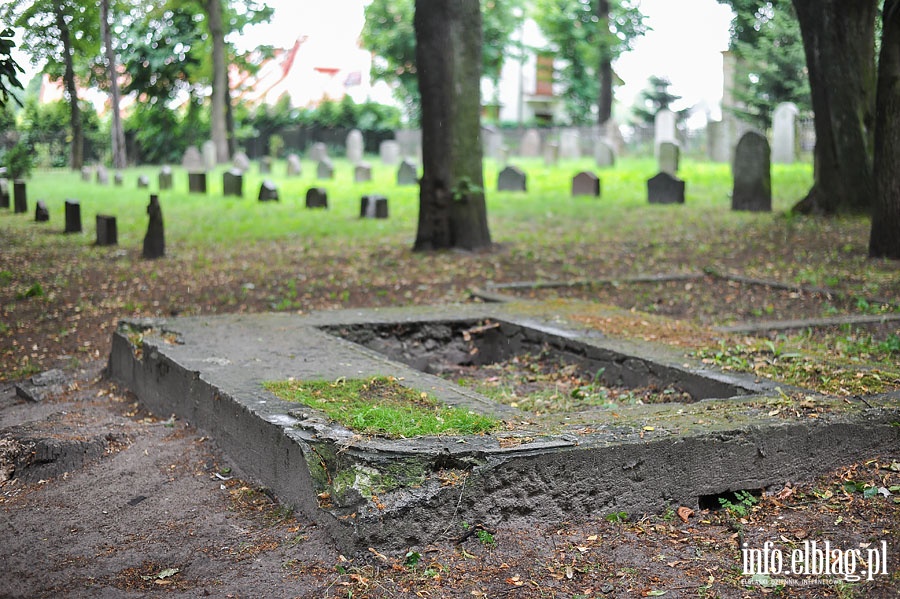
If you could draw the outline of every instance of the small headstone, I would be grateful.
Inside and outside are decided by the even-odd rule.
[[[290,154],[287,158],[287,176],[300,176],[302,173],[302,167],[300,158],[295,154]]]
[[[362,132],[357,129],[353,129],[348,133],[345,144],[346,150],[346,157],[352,164],[356,164],[362,160],[364,151],[364,140]]]
[[[544,164],[547,166],[554,166],[558,163],[559,153],[559,145],[553,141],[549,143],[545,144],[543,151]]]
[[[205,170],[204,162],[199,150],[196,146],[191,146],[186,149],[182,159],[182,167],[186,169],[189,173],[204,172]]]
[[[706,128],[707,134],[708,157],[711,161],[723,163],[731,161],[731,144],[729,143],[730,131],[730,122],[725,119],[720,121],[709,121]]]
[[[306,195],[305,202],[306,208],[328,208],[327,191],[325,188],[317,187],[313,187],[308,190]]]
[[[332,179],[334,176],[334,168],[332,162],[326,157],[319,161],[317,165],[317,179]]]
[[[35,217],[35,222],[48,222],[50,219],[50,214],[45,202],[42,200],[38,200],[36,204]]]
[[[765,136],[753,131],[749,131],[743,135],[737,145],[732,169],[734,180],[732,198],[732,210],[761,211],[771,211],[772,200],[771,193],[770,148]]]
[[[583,171],[575,175],[572,181],[572,196],[587,195],[599,197],[601,193],[600,180],[598,176],[591,172]]]
[[[383,140],[379,147],[379,153],[382,164],[390,166],[393,166],[398,164],[400,160],[400,147],[398,142],[394,140]]]
[[[208,140],[202,144],[202,158],[204,169],[205,171],[213,170],[217,164],[217,151],[215,142]]]
[[[156,259],[164,256],[165,252],[164,229],[161,208],[157,195],[151,195],[147,211],[149,218],[148,225],[148,229],[143,242],[143,252],[142,254],[144,259]]]
[[[258,201],[262,202],[267,201],[279,201],[279,196],[277,186],[270,180],[264,180],[261,185],[258,196]]]
[[[207,193],[207,176],[205,172],[188,172],[189,193]]]
[[[652,204],[685,204],[685,182],[667,173],[660,172],[656,175],[647,181],[648,195],[648,201]]]
[[[372,180],[372,165],[364,161],[357,164],[354,168],[354,181],[358,183],[361,182],[367,182]]]
[[[67,199],[65,202],[65,233],[82,233],[82,225],[80,205],[79,201],[71,199]]]
[[[797,106],[792,102],[779,103],[773,112],[772,131],[772,162],[782,164],[791,164],[795,162],[796,156],[796,118],[799,113]]]
[[[399,147],[399,155],[402,157],[407,157],[421,162],[422,154],[422,133],[420,129],[399,129],[395,131],[395,139]]]
[[[96,245],[101,246],[108,246],[117,245],[117,226],[116,217],[108,215],[97,214],[96,217]]]
[[[321,142],[318,142],[313,144],[310,148],[308,153],[308,157],[311,161],[318,162],[328,157],[327,145]]]
[[[232,160],[232,164],[233,168],[240,170],[242,173],[247,171],[250,166],[250,162],[249,158],[246,153],[242,151],[237,151]]]
[[[615,165],[616,155],[613,146],[605,139],[600,138],[595,141],[594,146],[594,156],[597,166],[602,168],[607,167],[611,167]]]
[[[513,166],[507,166],[498,174],[497,191],[527,191],[527,178],[524,172],[517,167]]]
[[[482,130],[483,152],[485,157],[500,161],[500,154],[503,143],[503,135],[499,130],[491,126],[483,126]]]
[[[658,111],[654,119],[654,149],[657,156],[660,144],[664,142],[670,142],[677,143],[676,130],[676,117],[675,113],[665,108]]]
[[[109,183],[109,177],[107,169],[102,165],[98,165],[96,172],[96,181],[98,184],[105,185]]]
[[[27,194],[25,181],[21,180],[15,180],[13,184],[13,195],[14,213],[25,213],[28,211],[27,206]]]
[[[10,196],[9,183],[8,179],[4,178],[0,178],[0,208],[10,208]]]
[[[520,141],[519,155],[523,157],[539,157],[541,154],[541,140],[539,131],[536,129],[528,129],[523,135]]]
[[[114,175],[114,185],[117,186],[122,186],[124,182],[124,179],[122,174],[118,172],[117,171]]]
[[[243,197],[243,171],[235,167],[223,173],[223,196],[232,196]]]
[[[566,128],[560,132],[559,143],[559,159],[576,159],[581,157],[579,132],[575,129]]]
[[[271,157],[267,156],[262,156],[259,161],[259,174],[271,174],[272,168],[272,161]]]
[[[362,197],[360,215],[361,218],[373,218],[384,219],[388,218],[388,201],[386,197],[379,195],[367,195]]]
[[[173,176],[171,167],[166,165],[162,167],[159,173],[158,178],[158,186],[160,190],[168,190],[172,188],[173,184]]]
[[[660,142],[658,149],[658,161],[659,171],[667,173],[673,176],[677,175],[679,165],[680,149],[676,143],[670,142]]]
[[[414,185],[418,184],[418,176],[417,167],[415,163],[407,159],[404,159],[399,166],[397,176],[397,185]]]
[[[137,181],[137,187],[140,189],[145,189],[149,187],[149,178],[145,175],[140,175]]]
[[[83,166],[81,169],[81,177],[82,181],[86,182],[90,182],[92,177],[92,172],[89,166]]]

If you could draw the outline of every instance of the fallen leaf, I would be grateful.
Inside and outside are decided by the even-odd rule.
[[[684,523],[688,523],[688,519],[694,514],[694,510],[685,506],[680,506],[676,512],[679,517]]]

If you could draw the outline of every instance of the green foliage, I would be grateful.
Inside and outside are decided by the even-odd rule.
[[[2,164],[7,168],[7,177],[11,179],[25,179],[29,177],[34,166],[33,151],[27,144],[20,141],[2,156]]]
[[[629,516],[627,512],[622,511],[609,514],[605,516],[605,520],[612,523],[623,523],[627,521]]]
[[[23,89],[23,85],[18,78],[19,74],[24,72],[21,66],[12,58],[11,54],[15,44],[12,38],[15,32],[10,28],[5,28],[0,31],[0,107],[5,107],[10,98],[21,105],[19,99],[12,93],[15,88]]]
[[[641,92],[638,99],[632,109],[632,113],[638,123],[646,125],[652,125],[658,112],[664,109],[671,109],[671,105],[682,97],[675,95],[668,90],[672,83],[665,77],[651,76],[648,81],[647,87]],[[683,120],[687,115],[688,110],[676,111],[676,120]]]
[[[495,548],[497,544],[494,536],[491,532],[487,530],[482,528],[476,532],[476,538],[486,547],[491,548]]]
[[[727,511],[732,517],[744,518],[749,514],[750,510],[759,500],[749,492],[744,490],[739,490],[734,493],[734,501],[728,498],[722,497],[718,498],[721,507]]]
[[[19,300],[39,297],[43,297],[45,294],[42,286],[38,283],[35,283],[23,292],[18,292],[16,295],[16,299]]]

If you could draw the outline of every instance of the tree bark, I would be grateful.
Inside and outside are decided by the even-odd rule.
[[[878,0],[793,0],[802,35],[808,68],[816,137],[815,157],[816,167],[814,183],[807,196],[794,207],[797,212],[826,214],[847,213],[864,213],[870,210],[874,193],[872,154],[874,132],[875,86],[876,81],[874,47],[875,28]]]
[[[112,163],[114,168],[121,169],[127,166],[126,146],[120,111],[120,97],[116,64],[116,56],[112,44],[109,21],[109,0],[100,0],[101,37],[103,41],[107,63],[107,75],[109,79],[112,121],[111,125]]]
[[[608,42],[608,38],[610,34],[609,22],[611,9],[609,0],[599,0],[598,7],[598,26],[600,30],[599,65],[598,124],[602,126],[610,120],[612,114],[613,92],[613,72],[611,62],[612,60]]]
[[[64,7],[63,3],[56,3],[56,24],[60,33],[60,40],[63,45],[64,63],[64,82],[70,108],[70,123],[72,138],[70,153],[70,167],[74,170],[80,170],[84,165],[84,143],[82,121],[78,98],[75,76],[72,45],[68,25],[65,20]]]
[[[223,163],[229,161],[229,153],[226,116],[226,109],[228,80],[227,65],[225,51],[223,13],[221,0],[205,0],[209,32],[212,44],[212,55],[213,75],[212,88],[211,127],[211,137],[216,147],[217,161]]]
[[[422,251],[455,248],[474,250],[489,247],[491,242],[487,219],[483,179],[480,125],[480,80],[482,60],[482,26],[479,0],[415,0],[416,57],[419,87],[421,94],[421,119],[423,158],[423,176],[420,182],[420,198],[418,228],[414,251]]]
[[[885,0],[882,16],[882,32],[876,98],[876,113],[874,163],[875,196],[872,215],[872,224],[869,243],[869,253],[870,257],[900,259],[900,168],[900,80],[900,0]]]

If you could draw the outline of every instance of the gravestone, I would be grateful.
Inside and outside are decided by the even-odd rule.
[[[14,213],[25,213],[28,211],[27,206],[27,193],[25,180],[15,180],[13,184],[13,197]]]
[[[306,192],[305,202],[306,208],[328,208],[327,193],[327,189],[320,187],[312,187]]]
[[[749,131],[742,136],[737,146],[732,167],[733,177],[732,210],[759,211],[771,211],[771,202],[770,148],[765,136],[753,131]]]
[[[392,166],[399,164],[400,158],[400,148],[398,142],[394,140],[383,140],[379,147],[379,154],[382,164]]]
[[[49,211],[46,204],[43,200],[38,200],[36,204],[35,217],[35,222],[48,222],[50,219]]]
[[[168,190],[172,188],[173,184],[173,177],[172,170],[170,166],[167,165],[162,167],[158,175],[158,188],[161,190]]]
[[[417,161],[421,161],[422,153],[422,133],[420,129],[400,129],[395,131],[395,138],[398,145],[400,156],[410,158]]]
[[[572,196],[587,195],[599,197],[601,193],[600,178],[592,172],[582,171],[574,176],[572,182]]]
[[[117,226],[116,217],[108,215],[96,214],[96,246],[108,246],[117,245]]]
[[[334,168],[332,163],[328,157],[326,157],[319,161],[317,165],[317,179],[332,179],[334,176]]]
[[[205,171],[203,159],[200,152],[196,146],[189,146],[186,150],[183,156],[181,164],[189,173],[194,172],[203,172]]]
[[[0,208],[10,208],[10,199],[9,180],[5,178],[0,178]]]
[[[99,184],[105,185],[109,183],[109,177],[107,169],[102,165],[98,165],[96,171],[96,182]]]
[[[287,176],[300,176],[302,173],[302,166],[300,158],[295,154],[290,154],[287,159]]]
[[[250,166],[250,162],[249,158],[245,152],[240,151],[235,154],[233,158],[232,163],[233,168],[241,171],[241,173],[246,172]]]
[[[356,164],[362,160],[364,152],[364,140],[362,132],[357,129],[353,129],[348,134],[345,141],[346,157],[352,164]]]
[[[82,233],[82,225],[80,205],[79,201],[71,199],[67,199],[65,202],[65,224],[64,233]]]
[[[372,180],[372,165],[364,161],[357,164],[354,168],[354,181],[358,183],[361,182],[367,182]]]
[[[120,172],[116,172],[113,179],[114,181],[114,185],[117,186],[122,186],[124,182],[124,180],[123,176]]]
[[[361,201],[360,218],[371,218],[384,219],[388,218],[388,201],[385,196],[377,195],[367,195],[362,197]]]
[[[658,148],[658,161],[659,171],[676,177],[679,165],[680,149],[676,143],[670,142],[661,142]]]
[[[164,231],[163,218],[160,203],[157,195],[151,195],[149,204],[147,208],[148,218],[148,228],[143,243],[143,249],[142,254],[144,259],[155,259],[163,257],[165,253]]]
[[[418,180],[417,165],[410,160],[404,159],[399,166],[397,176],[397,185],[403,186],[408,185],[418,185]]]
[[[511,165],[506,167],[498,174],[497,191],[521,191],[523,192],[527,190],[527,178],[524,172],[517,167]]]
[[[541,154],[541,140],[539,130],[531,128],[527,130],[523,135],[520,141],[519,151],[519,155],[523,157],[539,157]]]
[[[189,172],[188,175],[189,189],[189,193],[207,193],[207,176],[205,172]]]
[[[647,181],[648,197],[649,204],[685,204],[685,182],[670,174],[661,172],[656,175]]]
[[[581,154],[580,149],[580,140],[578,131],[575,129],[567,128],[560,131],[559,144],[559,159],[575,159],[580,158]]]
[[[258,196],[258,201],[262,202],[269,201],[279,201],[279,196],[277,186],[270,180],[264,180],[261,185]]]
[[[597,166],[602,168],[614,166],[616,157],[614,147],[605,139],[599,138],[594,141],[594,158]]]
[[[658,152],[660,144],[664,142],[668,142],[677,143],[676,130],[676,117],[675,113],[665,108],[658,111],[654,119],[654,145],[655,153],[658,157]]]
[[[92,177],[92,173],[91,169],[87,166],[83,166],[81,169],[81,177],[82,181],[86,182],[90,182]]]
[[[272,168],[272,158],[268,156],[264,156],[259,159],[259,174],[271,174]]]
[[[797,106],[792,102],[779,103],[773,112],[772,131],[772,162],[782,164],[791,164],[795,162],[796,156],[796,118],[799,113]]]
[[[232,196],[243,197],[243,172],[239,169],[235,167],[223,173],[223,196]]]
[[[213,170],[217,164],[217,152],[216,145],[212,140],[208,140],[202,144],[202,162],[205,170],[208,171]]]
[[[709,121],[706,128],[707,134],[708,157],[711,161],[723,163],[731,161],[730,126],[730,122],[725,119],[720,121]]]
[[[317,142],[312,145],[309,150],[309,155],[308,157],[311,161],[318,162],[328,157],[327,145],[321,142]]]
[[[558,163],[559,153],[559,146],[556,142],[551,142],[544,145],[543,156],[544,164],[549,167],[554,166]]]
[[[501,132],[494,127],[490,126],[482,126],[483,153],[485,157],[496,160],[500,160],[503,143],[503,136]]]
[[[149,187],[149,179],[146,175],[142,175],[138,177],[137,184],[138,189],[145,189]]]

